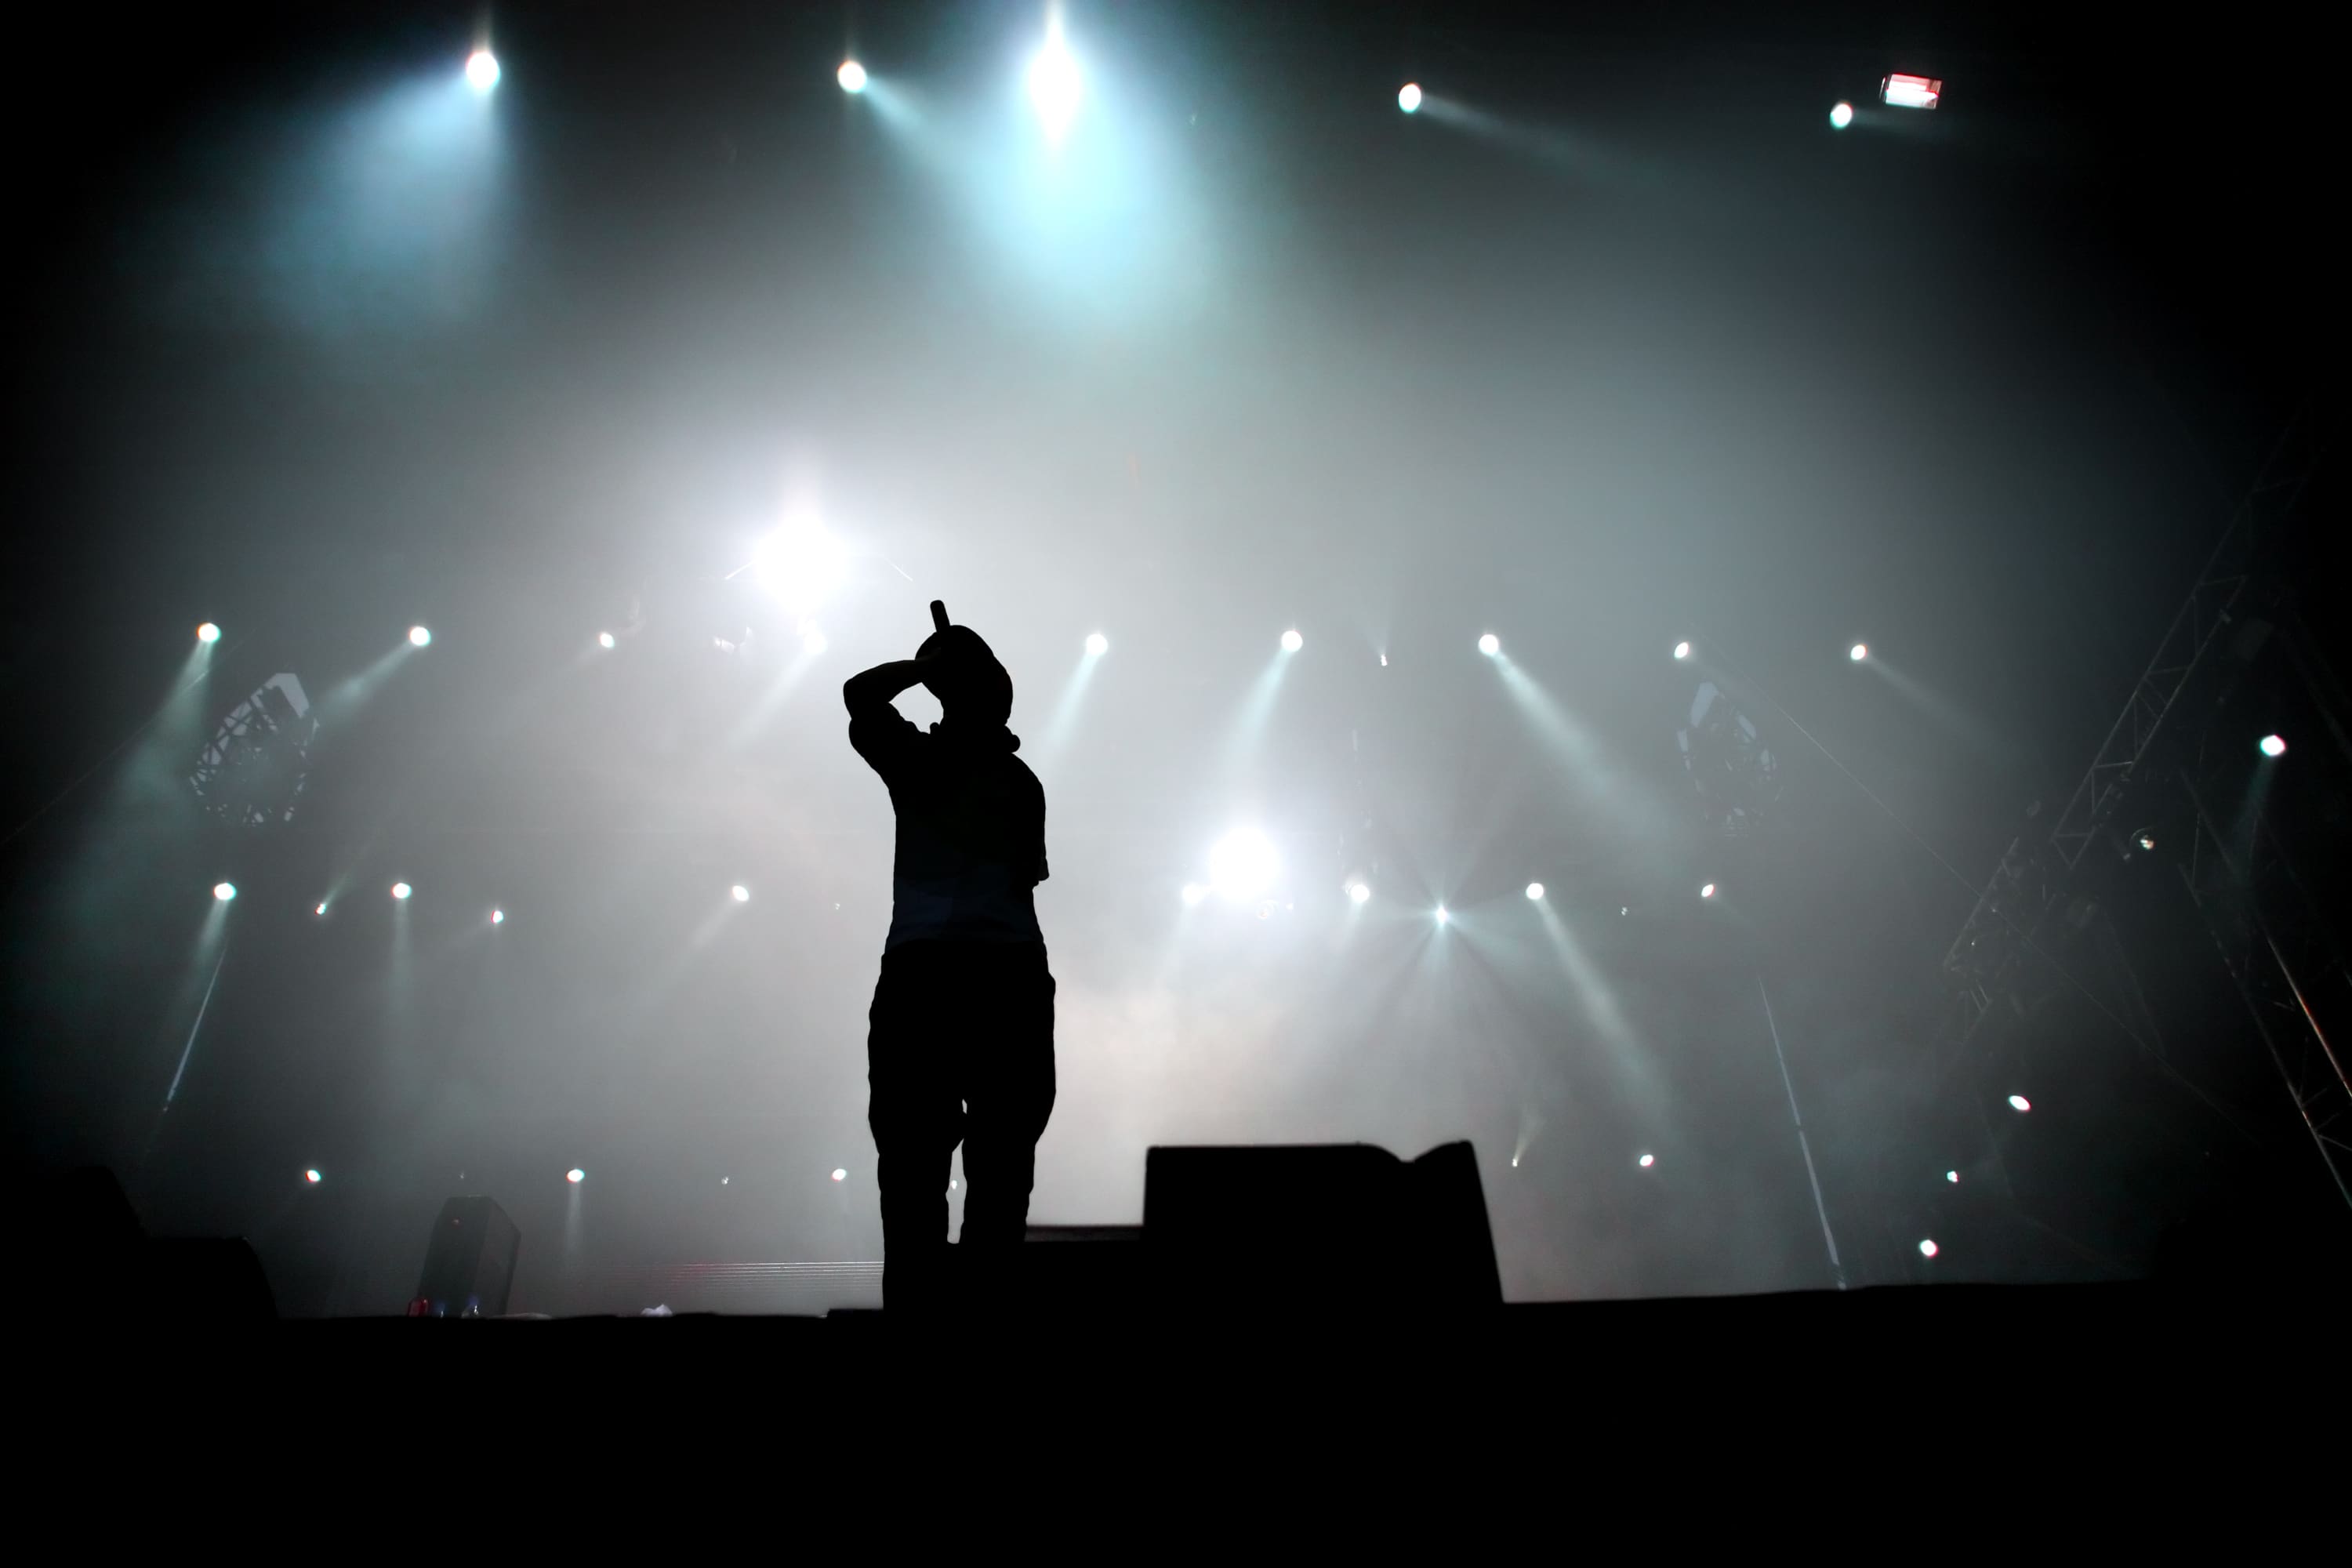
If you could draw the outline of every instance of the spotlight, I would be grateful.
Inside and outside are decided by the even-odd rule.
[[[1380,664],[1381,668],[1387,668],[1389,664],[1389,660],[1387,656],[1384,652],[1379,655]]]
[[[1937,1256],[1940,1249],[1933,1239],[1922,1239],[1918,1244],[1918,1250],[1924,1258],[1932,1258]]]
[[[823,654],[829,647],[829,641],[820,628],[811,627],[803,635],[803,652],[812,657]]]
[[[584,1171],[576,1166],[567,1171],[565,1177],[567,1183],[576,1185],[584,1180]]]
[[[724,1186],[730,1184],[731,1178],[722,1174],[721,1181],[721,1185]]]
[[[1853,117],[1853,110],[1850,103],[1842,101],[1834,105],[1830,113],[1830,121],[1833,128],[1840,130],[1845,129],[1852,123]]]
[[[1654,1163],[1654,1154],[1644,1152],[1639,1156],[1637,1163],[1640,1167],[1645,1169],[1651,1168]]]
[[[2287,749],[2286,743],[2281,736],[2273,733],[2263,736],[2259,742],[2259,748],[2263,755],[2273,758],[2283,755]]]
[[[237,889],[231,883],[225,880],[215,885],[212,890],[214,898],[218,901],[225,902],[232,900],[237,896]]]
[[[1076,113],[1082,90],[1078,68],[1065,47],[1058,18],[1050,22],[1046,41],[1031,63],[1027,81],[1029,95],[1050,138],[1058,138]]]
[[[397,900],[407,900],[412,896],[413,890],[411,885],[404,881],[394,883],[390,890],[393,898]]]
[[[838,540],[813,523],[794,522],[770,532],[755,545],[751,564],[752,578],[788,611],[804,622],[814,617],[841,585],[848,573],[850,561],[847,550]]]
[[[1238,903],[1258,899],[1275,879],[1280,861],[1273,846],[1260,832],[1244,827],[1229,833],[1212,848],[1209,858],[1210,882],[1220,894]]]
[[[2032,1108],[2031,1102],[2024,1095],[2013,1094],[2008,1097],[2008,1103],[2012,1110],[2021,1113],[2030,1111]]]
[[[195,634],[198,641],[207,644],[216,642],[221,635],[220,629],[215,623],[205,622],[197,626]]]
[[[1492,658],[1499,654],[1499,639],[1495,634],[1489,633],[1481,636],[1477,644],[1478,649],[1482,655]]]
[[[1348,896],[1354,904],[1362,905],[1370,900],[1371,892],[1368,885],[1360,880],[1349,883],[1347,889]]]
[[[845,91],[853,94],[862,93],[867,83],[866,72],[860,63],[853,59],[843,62],[836,74],[839,84]]]
[[[501,74],[500,67],[493,54],[487,48],[476,48],[466,62],[465,72],[467,81],[478,93],[488,93],[498,82]]]
[[[1208,889],[1201,884],[1188,882],[1181,890],[1181,899],[1188,907],[1198,905],[1206,896]]]
[[[1444,906],[1439,905],[1434,911],[1434,918],[1437,924],[1441,926],[1444,926],[1450,923],[1450,913]]]
[[[601,647],[607,650],[614,649],[616,646],[616,640],[614,635],[608,631],[598,633],[597,642]]]
[[[408,631],[407,639],[412,645],[420,647],[429,645],[433,637],[429,629],[420,625],[412,626]]]
[[[1940,100],[1941,80],[1922,76],[1898,73],[1887,76],[1882,81],[1882,100],[1889,106],[1932,110],[1937,107]]]
[[[502,910],[493,908],[489,919],[493,926],[503,924],[505,918]]]
[[[1295,628],[1285,631],[1281,638],[1281,646],[1285,651],[1294,653],[1299,651],[1303,646],[1303,636]]]
[[[1710,899],[1715,896],[1717,889],[1716,884],[1709,882],[1703,885],[1700,890],[1700,898],[1705,899]]]
[[[1691,644],[1686,640],[1676,643],[1673,650],[1673,657],[1678,660],[1686,659],[1691,654]]]
[[[1415,113],[1421,106],[1423,100],[1423,91],[1416,83],[1407,83],[1398,91],[1397,101],[1400,110],[1408,114]]]
[[[730,886],[730,895],[733,900],[739,903],[750,901],[751,892],[746,886],[740,884]]]
[[[2138,836],[2137,842],[2143,851],[2152,851],[2156,846],[2156,839],[2151,832],[2144,832]]]
[[[1085,650],[1089,657],[1100,657],[1107,653],[1109,645],[1106,637],[1098,632],[1088,636],[1086,640]]]
[[[326,914],[328,906],[326,902],[322,900],[315,907],[314,915],[322,916]]]
[[[1946,1173],[1946,1179],[1948,1183],[1957,1184],[1959,1179],[1958,1170],[1948,1170]]]
[[[1866,658],[1868,652],[1866,645],[1860,643],[1856,643],[1849,649],[1849,658],[1851,661],[1859,662]]]
[[[837,1184],[845,1181],[846,1175],[845,1168],[835,1168],[831,1173],[830,1179]]]
[[[1531,901],[1539,901],[1544,896],[1544,886],[1538,881],[1533,881],[1527,885],[1524,895]]]
[[[306,1168],[304,1172],[304,1177],[307,1183],[313,1184],[319,1184],[322,1179],[320,1172],[315,1168]]]

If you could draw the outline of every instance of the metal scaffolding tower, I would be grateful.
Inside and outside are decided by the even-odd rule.
[[[1965,1059],[1998,1001],[2014,995],[2026,961],[2045,952],[2054,917],[2066,906],[2077,868],[2094,844],[2118,832],[2118,813],[2149,774],[2151,756],[2187,694],[2213,664],[2212,655],[2263,563],[2302,499],[2332,430],[2307,410],[2288,426],[2254,485],[2237,507],[2087,771],[2044,835],[2015,838],[2003,854],[1941,965],[1957,996],[1937,1066],[1947,1075]]]
[[[2340,1046],[2329,1036],[2352,1012],[2352,973],[2319,909],[2273,828],[2257,818],[2234,849],[2230,833],[2210,810],[2210,795],[2191,769],[2180,779],[2195,813],[2192,851],[2179,870],[2303,1122],[2347,1205],[2352,1206],[2352,1083]]]

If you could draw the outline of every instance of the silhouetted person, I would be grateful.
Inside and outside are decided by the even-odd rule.
[[[965,1187],[960,1273],[983,1297],[1003,1286],[1024,1237],[1035,1151],[1056,1095],[1053,1039],[1055,987],[1034,904],[1034,887],[1046,878],[1044,793],[1009,730],[1013,680],[983,640],[967,627],[948,626],[943,605],[933,604],[934,631],[910,660],[884,664],[852,678],[844,687],[851,744],[887,784],[897,816],[893,915],[869,1019],[869,1123],[876,1141],[885,1252],[885,1308],[897,1311],[937,1306],[948,1282],[947,1192],[952,1152],[962,1142]],[[925,733],[895,710],[893,699],[919,683],[939,699],[944,716]]]

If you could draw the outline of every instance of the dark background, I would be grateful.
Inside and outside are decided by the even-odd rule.
[[[989,637],[1020,683],[1014,722],[1052,803],[1043,917],[1061,984],[1062,1104],[1039,1155],[1038,1221],[1133,1221],[1152,1142],[1475,1139],[1515,1298],[1812,1289],[1832,1278],[1758,990],[1765,984],[1853,1279],[2131,1276],[2184,1217],[2324,1213],[2334,1195],[2171,873],[2153,856],[2097,869],[2170,1052],[2158,1073],[2081,987],[1956,1079],[1923,1075],[1948,1000],[1937,966],[2004,844],[2073,788],[2233,507],[2298,409],[2329,408],[2342,308],[2324,242],[2338,140],[2287,9],[2102,30],[1979,7],[1832,9],[1074,5],[1088,97],[1056,162],[1043,152],[1018,88],[1036,7],[500,7],[487,20],[506,76],[487,101],[454,84],[482,17],[460,6],[237,7],[142,22],[134,45],[9,103],[28,221],[12,252],[16,552],[0,643],[18,742],[5,783],[9,1146],[23,1173],[106,1162],[157,1229],[252,1235],[289,1311],[396,1307],[441,1197],[491,1191],[525,1230],[519,1307],[634,1309],[613,1279],[645,1264],[876,1256],[862,1016],[888,913],[887,801],[845,744],[834,683],[919,641],[933,595]],[[294,820],[250,831],[208,821],[179,780],[220,716],[279,670],[330,707]],[[1767,828],[1735,846],[1710,829],[1675,749],[1700,680],[1731,684],[1780,763]],[[798,624],[729,573],[795,507],[850,550],[820,655],[776,698]],[[2293,810],[2316,867],[2343,841],[2319,721],[2260,672],[2215,726],[2304,724]],[[1286,873],[1267,914],[1176,899],[1233,822],[1274,837]],[[2280,557],[2306,602],[2324,586],[2337,480],[2323,470]],[[1890,68],[1947,79],[1933,115],[1876,104]],[[1113,639],[1065,731],[1052,722],[1087,632]],[[1307,634],[1254,730],[1244,720],[1289,625]],[[180,687],[192,626],[226,628],[200,685]],[[83,58],[77,30],[35,23],[29,58]],[[877,83],[851,100],[831,80],[846,46]],[[419,621],[436,641],[350,690]],[[2030,1124],[1976,1115],[2030,1081]],[[1518,891],[1538,878],[1576,964]]]

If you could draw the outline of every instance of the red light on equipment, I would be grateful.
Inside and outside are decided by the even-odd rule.
[[[1897,73],[1887,76],[1882,82],[1882,100],[1889,106],[1932,110],[1939,106],[1942,80],[1921,76]]]

